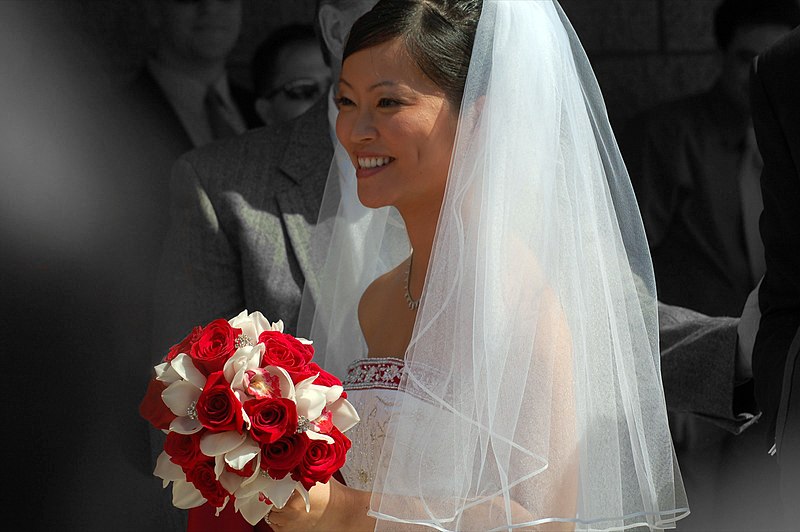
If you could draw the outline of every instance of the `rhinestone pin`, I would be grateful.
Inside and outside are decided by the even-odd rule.
[[[253,340],[248,336],[244,334],[240,334],[235,341],[235,348],[237,349],[248,346],[253,346],[254,344]]]
[[[298,425],[296,433],[301,433],[305,432],[310,429],[312,424],[309,419],[302,415],[298,417]]]

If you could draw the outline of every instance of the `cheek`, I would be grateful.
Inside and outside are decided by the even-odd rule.
[[[348,143],[350,128],[349,120],[344,114],[340,112],[337,118],[335,125],[335,132],[338,139],[341,144],[349,151],[349,143]]]

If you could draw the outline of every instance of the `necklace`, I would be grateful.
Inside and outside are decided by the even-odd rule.
[[[409,288],[410,278],[410,272],[413,259],[413,250],[408,261],[408,265],[406,269],[405,286],[405,292],[404,296],[410,310],[416,310],[419,305],[419,299],[415,300],[411,296]]]

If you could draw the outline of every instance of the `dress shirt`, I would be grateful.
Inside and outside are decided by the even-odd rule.
[[[208,86],[177,71],[168,68],[151,58],[146,65],[170,102],[195,147],[208,143],[214,139],[205,106],[205,100],[208,90]],[[231,95],[227,76],[223,75],[212,84],[216,90],[225,106],[226,119],[237,133],[242,133],[247,129],[245,121],[234,102]]]

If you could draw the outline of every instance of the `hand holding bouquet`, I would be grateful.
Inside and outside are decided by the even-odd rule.
[[[162,363],[155,367],[155,376],[140,407],[141,413],[151,424],[167,433],[164,450],[159,457],[154,474],[163,479],[164,487],[173,484],[173,505],[186,510],[210,502],[219,512],[231,502],[249,523],[254,525],[265,517],[274,506],[282,508],[295,490],[304,497],[308,509],[308,490],[318,482],[325,483],[344,463],[351,442],[343,433],[360,421],[358,415],[347,400],[340,381],[313,362],[313,348],[310,341],[284,334],[282,321],[271,323],[259,312],[243,312],[231,320],[217,319],[203,327],[196,327],[180,342],[172,347]]]

